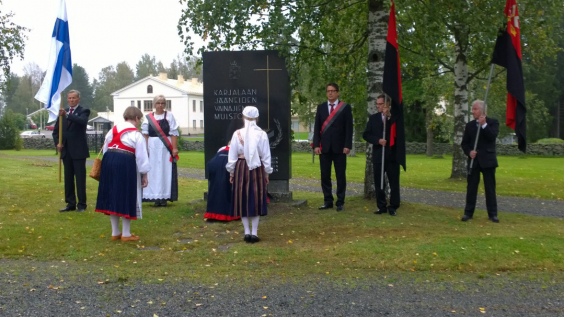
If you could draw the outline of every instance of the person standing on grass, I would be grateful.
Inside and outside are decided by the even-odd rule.
[[[155,112],[147,115],[142,125],[142,132],[147,142],[150,163],[152,168],[148,175],[149,181],[149,186],[143,189],[143,202],[154,202],[154,207],[162,207],[167,206],[167,201],[178,201],[178,178],[176,164],[178,157],[178,153],[177,142],[179,135],[178,125],[172,113],[166,111],[166,100],[164,95],[156,95],[153,100]]]
[[[483,175],[488,216],[490,221],[499,223],[497,212],[496,187],[495,173],[498,166],[496,151],[496,141],[499,130],[499,124],[498,120],[492,118],[486,117],[484,101],[477,100],[472,103],[471,111],[475,120],[470,121],[466,125],[461,144],[462,149],[468,157],[467,165],[468,169],[467,183],[466,204],[462,221],[467,221],[472,219],[475,209],[478,187],[480,180],[480,173]],[[480,129],[476,150],[474,148],[476,138],[478,129]],[[470,163],[473,158],[473,165],[470,170]]]
[[[220,148],[214,157],[207,163],[208,179],[208,191],[206,211],[203,218],[213,221],[231,221],[240,219],[240,217],[231,217],[230,212],[232,197],[232,185],[230,182],[230,173],[225,170],[227,165],[231,139],[235,131],[241,129],[244,125],[242,117],[232,120],[227,130],[226,139],[227,146]]]
[[[339,86],[334,83],[326,85],[326,92],[328,101],[318,105],[315,119],[314,130],[313,145],[315,154],[319,155],[321,175],[321,184],[324,197],[324,204],[318,209],[329,209],[333,208],[333,200],[331,174],[331,167],[334,162],[337,185],[337,202],[336,200],[337,211],[342,211],[344,208],[346,189],[346,158],[352,148],[353,128],[353,119],[351,106],[339,100]]]
[[[103,149],[103,155],[96,207],[95,211],[109,215],[111,220],[112,232],[111,240],[132,241],[140,240],[139,236],[131,235],[130,228],[131,220],[142,219],[142,189],[148,186],[147,174],[151,168],[147,154],[146,141],[137,128],[141,123],[144,114],[137,107],[131,106],[125,110],[123,117],[125,122],[117,125],[107,133]],[[122,231],[119,230],[119,218],[122,218]]]
[[[62,125],[62,143],[59,144],[59,120],[57,118],[52,135],[58,152],[60,151],[64,166],[65,197],[66,207],[60,209],[60,212],[74,211],[83,212],[87,208],[86,185],[86,158],[90,157],[86,131],[88,119],[90,115],[90,109],[84,107],[80,105],[80,92],[76,90],[70,90],[67,95],[67,100],[69,108],[59,110],[59,116],[63,116]],[[75,192],[75,179],[76,181],[76,195]]]
[[[396,216],[396,211],[400,205],[400,186],[399,182],[400,174],[400,166],[395,152],[396,147],[391,146],[391,139],[392,126],[389,122],[391,116],[389,101],[385,103],[385,95],[381,95],[377,97],[377,105],[378,113],[371,115],[362,137],[369,143],[373,144],[373,153],[372,157],[374,181],[376,194],[376,201],[378,210],[373,213],[378,214],[388,213],[392,216]],[[385,191],[385,178],[384,181],[384,189],[381,185],[382,169],[382,151],[384,151],[384,172],[388,178],[390,189],[390,203],[388,207]],[[385,137],[383,134],[384,130],[384,122],[386,122],[385,128],[386,128]]]
[[[267,216],[267,186],[269,182],[269,176],[272,172],[270,147],[267,134],[256,124],[260,113],[255,106],[248,106],[243,109],[244,128],[235,131],[231,139],[226,169],[230,174],[230,181],[233,185],[231,204],[231,217],[241,217],[245,232],[244,241],[248,243],[255,243],[260,241],[257,233],[260,216]],[[249,217],[252,223],[252,232],[250,228]]]

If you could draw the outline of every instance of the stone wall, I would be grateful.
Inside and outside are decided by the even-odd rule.
[[[23,143],[24,149],[55,149],[54,140],[49,136],[45,138],[27,138],[23,139]],[[100,134],[94,135],[96,134],[88,134],[87,139],[89,146],[90,151],[94,151],[99,150],[103,143],[103,139],[105,135]]]
[[[564,144],[529,144],[527,147],[527,154],[539,156],[564,156]],[[40,139],[32,138],[25,138],[23,143],[25,149],[54,149],[54,144],[51,138]],[[497,154],[505,156],[517,156],[523,154],[518,150],[517,145],[505,144],[497,144]],[[182,140],[181,150],[188,151],[204,151],[204,141],[194,141]],[[426,154],[426,143],[406,142],[406,150],[407,154]],[[434,154],[439,155],[452,154],[452,145],[447,143],[434,143]],[[292,142],[292,148],[294,152],[311,153],[312,150],[309,142]],[[89,146],[91,151],[99,150],[102,143],[102,135],[98,135],[97,146],[95,144],[95,135],[88,135]],[[366,151],[366,142],[355,143],[357,153],[362,153]]]

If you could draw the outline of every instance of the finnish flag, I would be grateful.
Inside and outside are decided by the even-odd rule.
[[[67,16],[65,0],[60,0],[60,5],[52,36],[51,48],[49,58],[49,62],[46,75],[42,84],[39,90],[35,96],[35,99],[43,103],[49,114],[49,122],[56,120],[59,114],[61,99],[61,92],[71,84],[72,80],[72,66],[70,45],[68,21]]]

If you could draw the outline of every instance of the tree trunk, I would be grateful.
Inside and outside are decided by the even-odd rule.
[[[377,96],[383,93],[382,87],[387,33],[387,13],[385,9],[383,0],[369,0],[368,3],[369,8],[368,13],[368,19],[367,30],[369,34],[368,39],[368,64],[367,87],[367,111],[369,116],[377,112],[376,102]],[[374,180],[372,164],[372,147],[371,145],[366,148],[366,164],[365,173],[364,194],[365,198],[373,198],[375,194]]]
[[[434,148],[433,149],[434,144],[434,140],[433,121],[432,123],[433,115],[432,117],[433,110],[431,109],[426,109],[426,146],[426,155],[429,156],[433,156]]]
[[[454,82],[455,88],[454,97],[454,132],[453,153],[452,170],[450,178],[456,178],[457,179],[465,177],[467,176],[466,164],[467,158],[464,154],[460,146],[468,116],[468,68],[466,52],[461,43],[455,36],[455,40],[456,62],[454,66]]]

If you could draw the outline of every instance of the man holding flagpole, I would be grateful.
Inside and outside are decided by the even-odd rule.
[[[60,176],[61,159],[65,159],[65,199],[68,205],[60,211],[68,211],[75,210],[77,206],[76,197],[74,193],[74,177],[76,173],[78,196],[79,200],[78,205],[79,211],[84,211],[86,204],[85,184],[86,180],[85,161],[89,155],[86,143],[86,122],[90,113],[88,109],[78,106],[80,99],[80,93],[76,91],[68,93],[69,111],[61,110],[62,92],[72,83],[72,67],[68,21],[65,0],[59,0],[59,8],[52,35],[48,67],[45,80],[34,98],[43,103],[49,114],[49,123],[59,118],[53,136],[60,155],[59,168],[59,182]]]
[[[80,93],[75,90],[71,90],[67,95],[67,99],[69,108],[65,109],[60,109],[59,115],[63,119],[56,122],[53,134],[54,141],[61,155],[64,167],[65,197],[66,207],[60,210],[62,212],[77,210],[79,212],[85,211],[87,206],[86,201],[86,160],[89,156],[89,151],[87,141],[86,130],[88,119],[90,115],[90,110],[80,105]],[[62,142],[59,142],[59,127],[62,123]],[[75,193],[75,179],[76,181],[76,196]],[[78,204],[76,199],[78,196]]]

